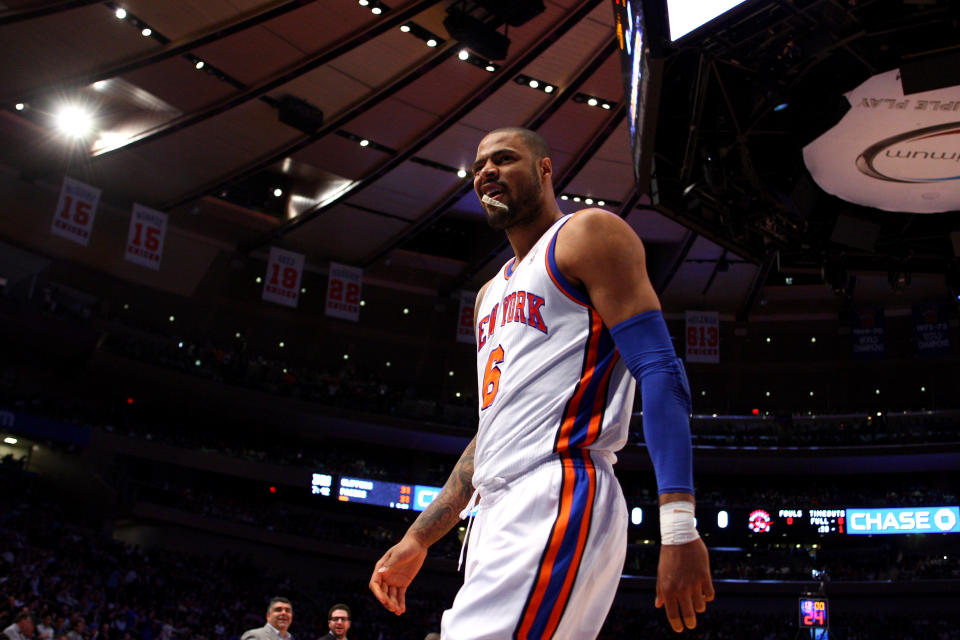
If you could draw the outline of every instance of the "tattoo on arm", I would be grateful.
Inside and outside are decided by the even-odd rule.
[[[459,514],[467,505],[473,492],[472,478],[474,471],[474,457],[476,445],[475,437],[466,448],[459,459],[441,491],[410,527],[409,534],[415,536],[426,546],[430,546],[445,535],[460,519]]]

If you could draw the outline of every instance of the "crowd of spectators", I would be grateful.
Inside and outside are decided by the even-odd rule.
[[[426,580],[418,581],[408,595],[408,613],[400,618],[386,612],[368,595],[363,580],[334,572],[317,575],[291,574],[269,568],[256,558],[229,553],[206,555],[132,546],[111,539],[96,522],[87,522],[82,511],[71,511],[35,477],[10,465],[0,466],[0,478],[14,499],[0,514],[0,624],[5,628],[22,612],[30,612],[37,625],[37,640],[235,640],[244,629],[262,625],[266,601],[274,594],[284,594],[294,602],[293,636],[299,640],[314,640],[326,632],[325,613],[330,602],[349,601],[353,610],[352,638],[384,640],[420,639],[438,627],[440,614],[450,603],[455,587],[439,588]],[[830,638],[857,640],[882,637],[894,640],[954,640],[960,636],[956,612],[931,615],[884,612],[876,615],[838,612],[835,605]],[[717,602],[700,620],[699,627],[685,636],[704,640],[793,639],[797,632],[794,611],[775,613],[725,609]],[[655,639],[675,637],[659,612],[635,593],[619,600],[599,637],[606,640],[641,637]]]
[[[189,336],[155,325],[147,327],[125,314],[112,314],[108,320],[93,312],[89,298],[69,296],[48,286],[34,301],[43,311],[74,322],[89,323],[100,335],[97,347],[133,360],[277,396],[301,399],[340,410],[383,415],[472,429],[476,423],[476,394],[472,384],[458,395],[437,396],[442,385],[423,384],[422,379],[385,379],[376,368],[352,360],[322,366],[291,356],[251,352],[242,334],[234,340],[218,340],[208,336]],[[948,410],[904,414],[874,409],[844,416],[789,414],[740,418],[699,416],[692,423],[694,445],[732,447],[800,447],[893,445],[957,441],[960,411]],[[642,441],[642,421],[638,406],[631,430],[636,441]]]

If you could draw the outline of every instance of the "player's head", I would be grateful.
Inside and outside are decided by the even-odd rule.
[[[282,597],[273,597],[269,603],[266,615],[266,621],[276,629],[285,633],[292,623],[293,614],[291,601],[286,598]]]
[[[540,135],[530,130],[518,127],[503,127],[490,132],[480,141],[474,166],[474,188],[488,216],[488,221],[494,228],[507,229],[515,225],[532,220],[540,214],[553,196],[552,177],[552,164],[549,147]]]

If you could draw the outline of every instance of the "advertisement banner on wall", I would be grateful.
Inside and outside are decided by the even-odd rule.
[[[687,362],[702,362],[715,363],[719,362],[719,313],[707,311],[686,311],[686,349],[685,358]]]
[[[924,213],[946,212],[960,209],[960,151],[956,143],[960,128],[960,85],[904,96],[899,69],[873,76],[846,95],[851,107],[838,124],[804,148],[803,155],[807,167],[817,184],[828,193],[853,203],[889,211]]]

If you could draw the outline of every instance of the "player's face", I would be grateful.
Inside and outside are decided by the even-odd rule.
[[[474,165],[474,189],[487,215],[489,224],[496,229],[507,229],[517,224],[535,218],[541,209],[543,189],[538,170],[538,163],[518,135],[502,132],[488,135],[480,143]],[[498,202],[503,206],[483,202],[484,196]]]
[[[286,632],[292,622],[292,608],[290,604],[275,601],[268,611],[266,618],[268,623],[281,632]]]
[[[345,610],[339,609],[335,609],[331,614],[328,623],[329,629],[338,640],[342,640],[345,636],[351,625],[349,615]]]

